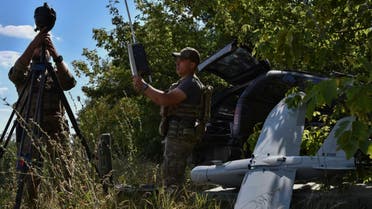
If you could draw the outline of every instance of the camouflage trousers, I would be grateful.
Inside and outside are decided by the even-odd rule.
[[[166,137],[165,138],[165,143],[163,159],[162,169],[164,181],[165,186],[175,185],[179,186],[183,184],[185,177],[185,169],[187,165],[187,160],[189,156],[190,156],[195,145],[197,143],[195,135],[195,128],[186,128],[182,123],[172,122],[172,120],[169,124],[169,129]]]

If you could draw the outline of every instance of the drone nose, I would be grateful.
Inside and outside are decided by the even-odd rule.
[[[192,168],[191,175],[191,180],[195,183],[204,183],[208,182],[207,174],[209,166],[198,166],[193,169]]]

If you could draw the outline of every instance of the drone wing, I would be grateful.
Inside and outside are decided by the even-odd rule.
[[[235,209],[285,209],[289,208],[292,193],[296,170],[294,169],[278,169],[276,170],[266,169],[258,169],[247,172],[242,183],[237,200],[235,205]]]
[[[268,166],[251,169],[246,173],[241,186],[235,206],[235,209],[284,209],[289,208],[296,171],[296,169],[290,168],[281,168]],[[299,154],[305,118],[305,106],[293,109],[288,108],[284,100],[277,104],[266,119],[257,143],[253,153],[253,160],[257,160],[265,158],[269,156],[295,156]]]

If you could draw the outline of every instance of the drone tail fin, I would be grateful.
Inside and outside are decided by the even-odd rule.
[[[318,151],[316,155],[319,156],[340,157],[345,157],[346,159],[346,153],[339,147],[338,142],[337,144],[338,138],[337,139],[336,134],[339,130],[338,129],[351,130],[351,125],[355,118],[351,116],[347,117],[345,117],[337,121],[337,122],[326,139],[321,147]]]

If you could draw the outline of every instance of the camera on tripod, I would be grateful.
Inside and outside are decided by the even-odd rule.
[[[35,9],[34,14],[34,18],[36,26],[35,31],[35,32],[44,28],[44,27],[48,28],[46,32],[50,31],[54,26],[56,19],[56,13],[53,9],[49,7],[47,3],[44,3],[44,5],[39,7]]]
[[[42,30],[40,29],[46,28],[46,33],[48,32],[54,27],[56,19],[56,13],[54,9],[49,7],[47,3],[44,3],[44,5],[36,8],[34,12],[34,18],[36,26],[35,31]],[[49,56],[47,56],[45,49],[45,45],[42,45],[41,50],[40,56],[36,59],[34,58],[32,59],[31,70],[41,71],[45,69],[45,67],[51,67],[51,63],[47,62],[49,61]]]

